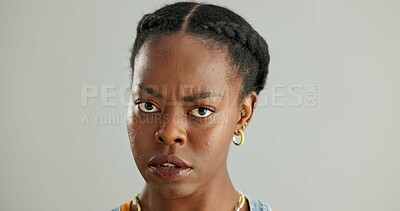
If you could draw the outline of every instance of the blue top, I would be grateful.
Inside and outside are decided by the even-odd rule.
[[[250,211],[272,211],[272,209],[268,203],[260,200],[249,198],[251,197],[246,196],[247,201],[248,200],[250,208]],[[118,207],[110,211],[120,211],[120,208]]]
[[[272,211],[272,209],[268,203],[260,200],[249,198],[251,197],[246,196],[247,199],[249,203],[250,209],[250,211]]]

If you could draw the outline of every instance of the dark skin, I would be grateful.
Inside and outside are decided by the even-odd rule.
[[[133,77],[132,92],[128,114],[128,130],[133,156],[137,166],[146,183],[144,189],[139,195],[142,210],[233,210],[237,205],[239,196],[230,179],[227,168],[227,156],[233,134],[238,135],[238,131],[245,123],[249,123],[254,110],[253,106],[257,99],[257,94],[252,92],[240,100],[239,95],[241,88],[241,80],[237,77],[235,68],[231,64],[226,50],[206,42],[200,39],[182,32],[160,36],[145,43],[136,57]],[[156,154],[177,155],[193,167],[189,174],[185,177],[176,181],[166,181],[159,178],[149,171],[148,162]],[[249,210],[247,201],[245,205],[241,210]],[[245,116],[241,115],[241,110],[245,110]],[[136,210],[136,206],[132,206],[132,210]]]

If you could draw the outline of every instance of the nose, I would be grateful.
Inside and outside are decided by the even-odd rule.
[[[155,134],[155,138],[157,142],[162,143],[168,145],[172,145],[176,143],[181,144],[182,144],[186,143],[187,139],[187,135],[186,130],[184,126],[184,120],[176,115],[174,115],[173,118],[168,118],[164,117],[161,125],[159,129]]]

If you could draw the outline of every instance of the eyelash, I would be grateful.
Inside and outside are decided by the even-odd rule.
[[[208,106],[196,106],[192,108],[191,108],[189,112],[187,113],[191,116],[194,116],[195,118],[200,119],[206,118],[210,116],[214,113],[215,113],[216,109],[212,107]],[[141,111],[145,113],[154,113],[160,111],[160,110],[156,104],[146,101],[140,100],[136,100],[134,103],[138,108]],[[211,112],[206,116],[198,116],[191,114],[190,113],[196,109],[205,109],[206,111],[207,112]],[[155,107],[158,111],[146,111],[142,108],[140,106],[145,104],[148,103]]]
[[[189,113],[195,110],[196,109],[201,109],[201,108],[205,109],[211,113],[209,115],[200,117],[195,115],[190,115],[193,116],[196,118],[201,119],[206,118],[210,116],[214,113],[215,113],[215,109],[211,107],[207,106],[197,106],[193,108],[187,113]]]
[[[156,105],[153,103],[146,101],[140,100],[136,100],[134,104],[138,107],[139,110],[145,113],[153,113],[158,111],[155,111],[151,112],[153,111],[148,112],[150,111],[146,111],[140,107],[142,106],[140,105],[143,105],[147,103],[152,105],[153,106],[159,111],[160,111],[160,110],[157,105]]]

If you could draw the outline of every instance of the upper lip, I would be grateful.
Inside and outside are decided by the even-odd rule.
[[[163,164],[169,163],[181,168],[190,168],[192,167],[179,157],[175,155],[167,155],[159,154],[150,159],[149,164],[149,166],[159,166]]]

